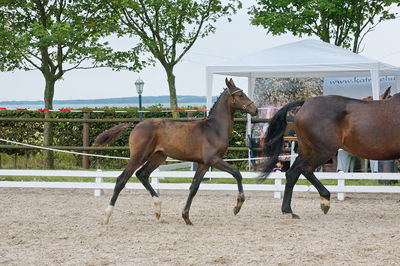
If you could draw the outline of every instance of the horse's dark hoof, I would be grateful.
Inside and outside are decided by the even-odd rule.
[[[292,219],[299,219],[301,218],[297,215],[293,213],[292,214]]]
[[[321,198],[321,205],[320,203],[321,210],[325,213],[323,214],[327,214],[330,208],[330,200],[326,199],[322,197]]]
[[[240,209],[241,208],[235,207],[234,206],[233,211],[235,216],[239,213]]]
[[[330,207],[322,204],[320,205],[322,210],[324,214],[327,214],[330,208]]]
[[[288,216],[293,219],[299,219],[301,218],[297,215],[293,213],[291,213],[283,212],[283,215]]]

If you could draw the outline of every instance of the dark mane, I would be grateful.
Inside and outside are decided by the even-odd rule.
[[[224,89],[218,97],[216,101],[211,108],[208,115],[206,119],[211,117],[214,113],[215,112],[215,108],[219,103],[223,95],[226,91],[228,89]]]

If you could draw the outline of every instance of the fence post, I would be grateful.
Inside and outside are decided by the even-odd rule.
[[[83,147],[88,147],[90,143],[89,142],[89,123],[85,122],[83,124],[82,135],[82,139]],[[84,155],[82,158],[82,168],[87,169],[89,169],[90,162],[89,161],[89,157]],[[90,114],[88,113],[84,113],[83,115],[83,119],[88,119],[90,118]],[[83,153],[87,153],[88,152],[87,150],[83,150]]]
[[[339,175],[338,182],[338,188],[341,190],[345,188],[345,180],[343,174],[344,176],[344,172],[343,171],[339,171],[338,174]],[[338,192],[337,195],[338,200],[343,201],[345,198],[345,193],[343,192]]]
[[[101,183],[103,182],[102,171],[101,169],[97,169],[97,176],[95,180],[95,183]],[[95,189],[94,194],[95,197],[100,196],[104,194],[104,193],[103,189]]]
[[[276,191],[274,193],[274,198],[277,199],[281,199],[282,192],[280,191],[282,184],[282,179],[280,178],[275,178],[275,185]]]
[[[154,189],[154,190],[158,191],[158,187],[159,181],[158,177],[151,177],[151,185]]]

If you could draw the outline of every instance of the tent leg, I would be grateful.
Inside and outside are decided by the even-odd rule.
[[[207,114],[207,116],[212,106],[212,92],[213,78],[213,74],[209,71],[206,68],[206,100],[207,100],[206,104]]]
[[[370,70],[371,76],[372,92],[373,100],[379,100],[380,88],[380,81],[379,72],[379,68],[375,68]]]

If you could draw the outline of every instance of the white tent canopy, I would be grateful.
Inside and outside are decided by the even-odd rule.
[[[207,102],[207,108],[211,108],[212,86],[213,74],[244,77],[247,77],[249,81],[248,93],[251,98],[254,88],[255,78],[264,77],[322,77],[371,76],[372,90],[373,99],[379,99],[379,77],[383,75],[396,76],[396,82],[397,88],[400,88],[400,69],[388,64],[368,58],[328,43],[317,40],[309,39],[304,40],[271,48],[240,58],[217,64],[206,66]]]

